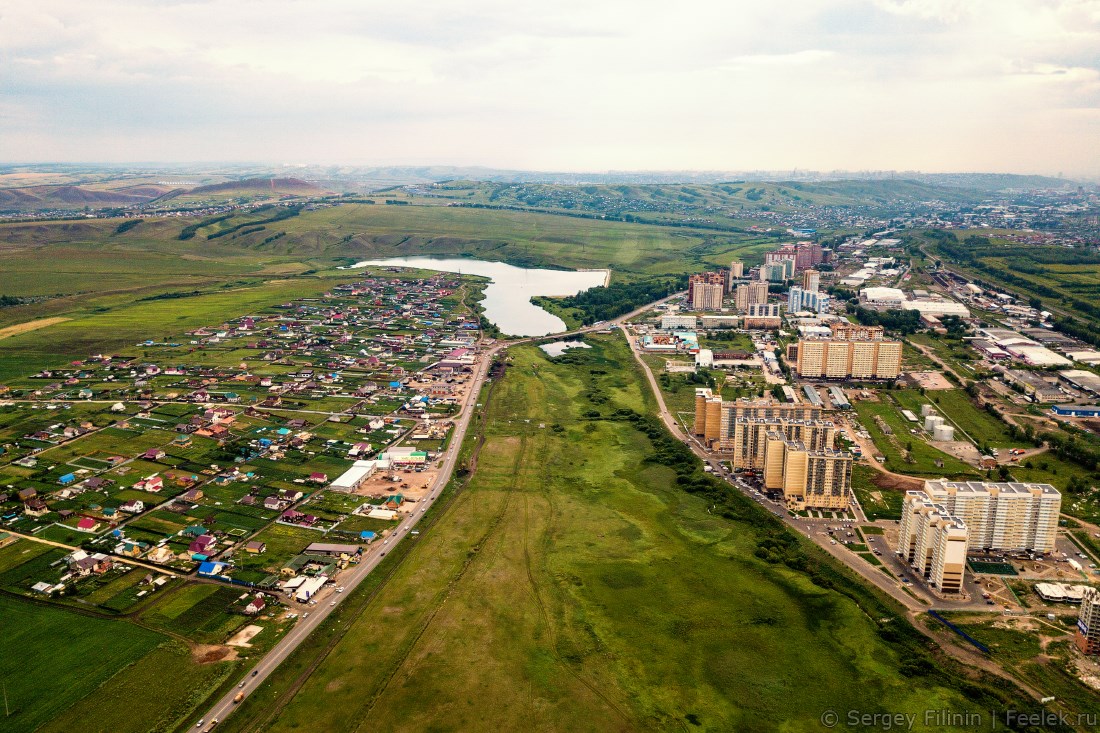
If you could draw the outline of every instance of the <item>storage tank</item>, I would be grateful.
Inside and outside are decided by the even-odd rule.
[[[933,430],[933,439],[937,441],[952,441],[954,438],[954,427],[946,424],[937,424]]]
[[[921,408],[921,413],[922,417],[926,417],[931,414],[935,413],[933,405],[925,403]]]
[[[924,424],[924,429],[928,432],[933,432],[934,428],[942,424],[944,421],[942,417],[938,415],[929,415],[925,417]]]

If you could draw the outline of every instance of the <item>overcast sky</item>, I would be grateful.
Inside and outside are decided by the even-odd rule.
[[[983,171],[1100,175],[1100,0],[540,0],[384,0],[3,0],[0,4],[0,161],[244,161],[377,164],[456,164],[544,170],[671,169],[734,170],[761,169]]]

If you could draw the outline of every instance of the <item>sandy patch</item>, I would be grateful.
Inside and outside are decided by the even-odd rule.
[[[26,322],[3,328],[0,328],[0,339],[4,339],[13,336],[47,327],[62,322],[71,320],[70,318],[64,317],[50,317]]]
[[[208,664],[221,661],[231,661],[238,658],[237,651],[226,646],[220,645],[194,645],[192,648],[193,661],[198,664]]]
[[[248,625],[228,640],[227,645],[235,647],[251,647],[250,641],[263,630],[263,626],[253,625]]]

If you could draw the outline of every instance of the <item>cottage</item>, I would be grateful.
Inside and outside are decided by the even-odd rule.
[[[202,499],[204,495],[202,491],[196,487],[183,493],[179,498],[185,501],[194,503]]]
[[[193,553],[209,554],[209,551],[215,546],[217,541],[213,535],[205,534],[193,540],[188,546],[188,550]]]
[[[266,546],[265,542],[253,540],[248,542],[245,546],[246,551],[253,554],[263,554],[266,550]]]
[[[33,498],[24,503],[24,511],[26,515],[33,517],[39,517],[43,516],[49,512],[49,508],[43,499]]]
[[[150,448],[143,454],[143,458],[147,460],[156,461],[166,456],[165,451],[159,448]]]
[[[131,500],[120,505],[119,510],[120,511],[132,514],[138,514],[143,512],[146,508],[142,500]]]
[[[266,606],[266,600],[261,594],[257,594],[245,608],[244,612],[249,615],[255,615],[262,611]]]
[[[76,529],[79,531],[89,533],[94,533],[100,528],[100,523],[93,519],[88,517],[83,517],[77,522]]]

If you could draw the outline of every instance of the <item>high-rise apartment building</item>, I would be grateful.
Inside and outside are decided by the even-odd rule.
[[[931,500],[926,493],[918,491],[908,491],[904,500],[899,530],[898,554],[932,584],[944,594],[957,594],[962,590],[970,532],[965,522],[951,514],[946,507]]]
[[[767,489],[781,489],[788,509],[795,511],[810,509],[846,510],[851,499],[851,477],[853,457],[850,453],[827,448],[816,450],[799,440],[790,440],[779,430],[767,434],[764,464],[764,484]]]
[[[803,403],[783,403],[770,400],[746,400],[724,401],[707,388],[696,388],[695,419],[693,433],[703,438],[708,445],[718,445],[724,450],[731,449],[737,419],[783,420],[790,421],[820,421],[826,411],[822,408]]]
[[[720,435],[713,445],[716,449],[732,453],[731,463],[734,468],[758,470],[764,468],[767,438],[770,433],[779,433],[787,440],[800,442],[813,452],[835,448],[836,426],[829,420],[793,420],[782,418],[755,418],[741,417],[733,420],[729,425],[726,435]]]
[[[1100,590],[1090,587],[1085,589],[1079,612],[1075,642],[1079,650],[1086,655],[1100,655]]]
[[[708,311],[720,310],[722,306],[723,297],[725,290],[723,285],[708,283],[696,283],[693,289],[693,293],[691,301],[693,310]]]
[[[813,269],[808,269],[803,272],[802,279],[802,289],[806,291],[813,292],[819,291],[820,285],[820,272]]]
[[[729,272],[730,281],[743,278],[744,276],[744,263],[735,259],[731,264]]]
[[[795,262],[793,257],[778,259],[764,264],[760,267],[759,274],[760,281],[777,282],[782,282],[793,277],[796,271]]]
[[[901,373],[902,346],[900,342],[879,340],[863,341],[802,339],[796,344],[788,347],[788,361],[794,362],[799,376],[808,378],[851,379],[896,379]]]
[[[788,313],[797,313],[805,311],[819,314],[826,311],[830,300],[830,296],[815,290],[811,291],[798,287],[791,287],[788,293]]]
[[[689,277],[687,295],[688,303],[692,302],[695,294],[695,289],[698,284],[707,284],[718,285],[724,288],[727,286],[727,278],[723,272],[708,272],[694,274]]]
[[[768,297],[768,284],[765,282],[753,282],[744,284],[738,285],[735,292],[735,306],[738,311],[744,312],[752,305],[767,303]]]
[[[834,321],[830,326],[833,340],[846,340],[850,341],[863,340],[882,340],[884,337],[884,328],[878,325],[872,326],[867,326],[845,321]]]
[[[953,482],[942,480],[925,481],[923,493],[932,501],[945,507],[950,514],[962,520],[970,530],[970,546],[983,549],[1048,552],[1054,549],[1062,497],[1059,491],[1049,484],[1006,482]]]

